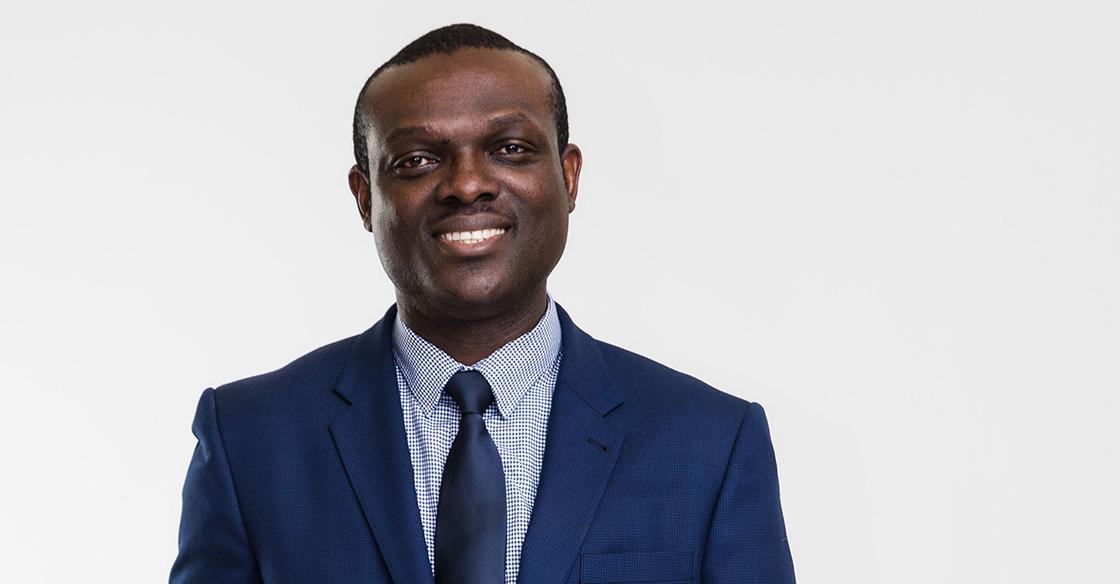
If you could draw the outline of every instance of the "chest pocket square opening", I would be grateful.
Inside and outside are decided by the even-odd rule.
[[[580,562],[580,584],[681,584],[693,582],[693,552],[624,552],[618,553],[582,554]]]

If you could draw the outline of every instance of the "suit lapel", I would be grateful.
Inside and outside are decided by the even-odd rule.
[[[352,407],[331,423],[330,430],[348,477],[393,580],[399,583],[432,583],[433,579],[420,520],[410,455],[408,450],[391,346],[391,332],[396,310],[393,306],[378,323],[357,338],[352,347],[348,362],[335,389]]]
[[[624,435],[603,417],[623,401],[612,382],[595,340],[574,326],[564,309],[557,307],[561,323],[563,358],[550,412],[544,459],[530,523],[522,549],[518,580],[521,584],[554,583],[564,582],[572,568],[617,459]]]

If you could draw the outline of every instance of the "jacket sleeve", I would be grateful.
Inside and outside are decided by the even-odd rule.
[[[183,492],[182,513],[179,534],[179,552],[171,570],[170,584],[218,583],[242,584],[263,582],[248,541],[218,424],[214,389],[206,389],[201,396],[191,430],[198,440],[188,471]]]
[[[760,405],[751,403],[742,421],[732,450],[710,526],[702,567],[703,583],[748,582],[762,584],[793,584],[795,580],[792,560],[787,539],[780,502],[776,463],[764,410]]]

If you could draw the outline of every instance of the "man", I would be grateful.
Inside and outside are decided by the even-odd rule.
[[[396,304],[367,332],[318,349],[279,370],[203,392],[193,427],[198,443],[184,489],[179,556],[171,572],[171,582],[493,583],[532,582],[794,582],[781,511],[774,458],[763,409],[632,353],[591,339],[547,293],[546,280],[565,248],[569,214],[575,207],[582,156],[567,140],[566,105],[561,87],[548,63],[495,33],[469,24],[435,30],[410,44],[372,75],[358,96],[354,128],[356,163],[348,177],[365,228],[373,233],[383,266],[396,288]]]

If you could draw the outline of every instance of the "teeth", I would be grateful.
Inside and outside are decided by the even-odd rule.
[[[453,232],[445,233],[440,235],[440,239],[451,241],[457,241],[469,244],[479,243],[497,235],[505,233],[505,229],[493,228],[473,231]]]

